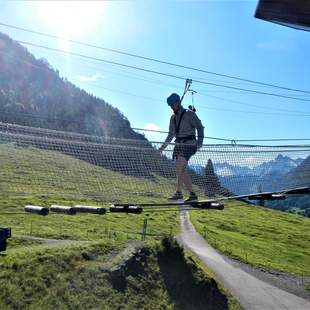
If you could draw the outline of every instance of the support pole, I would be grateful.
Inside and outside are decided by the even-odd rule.
[[[143,228],[142,226],[142,231],[141,240],[144,241],[145,241],[146,237],[147,225],[147,219],[144,219]]]

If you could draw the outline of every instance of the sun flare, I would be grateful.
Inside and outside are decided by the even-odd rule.
[[[51,28],[55,30],[60,37],[66,39],[60,44],[65,47],[68,46],[68,40],[77,35],[92,30],[92,28],[99,19],[102,18],[105,8],[105,3],[100,1],[96,2],[90,1],[82,1],[84,2],[76,1],[40,1],[38,4],[38,13],[43,22]]]

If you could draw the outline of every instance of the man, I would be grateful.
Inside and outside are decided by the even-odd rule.
[[[168,199],[173,201],[183,199],[182,189],[183,183],[190,194],[188,198],[183,202],[191,202],[199,200],[196,194],[193,190],[191,178],[187,169],[188,161],[192,155],[194,155],[198,149],[202,146],[204,134],[204,128],[200,120],[193,111],[184,109],[181,104],[181,100],[179,95],[173,92],[167,99],[168,104],[174,112],[170,119],[169,132],[165,141],[159,149],[159,152],[162,153],[172,139],[176,138],[175,142],[176,142],[173,154],[173,160],[176,159],[177,186],[176,191],[173,196],[168,198]],[[198,140],[196,140],[196,129],[198,134]]]

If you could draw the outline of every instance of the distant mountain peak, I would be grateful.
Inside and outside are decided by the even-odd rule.
[[[282,160],[289,157],[285,156],[281,155],[283,154],[278,154],[278,156],[274,159],[277,160]]]

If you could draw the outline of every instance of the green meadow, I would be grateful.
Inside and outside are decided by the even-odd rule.
[[[171,237],[179,232],[178,211],[166,212],[158,212],[153,208],[149,208],[141,214],[112,213],[108,212],[104,215],[84,214],[68,215],[50,213],[47,217],[23,212],[25,204],[48,207],[52,204],[71,206],[78,204],[104,207],[108,210],[112,202],[126,202],[130,201],[149,202],[165,201],[165,194],[151,195],[144,193],[164,193],[174,186],[173,181],[156,176],[151,180],[126,176],[57,152],[47,151],[34,148],[21,148],[14,145],[1,144],[0,149],[1,164],[0,175],[0,222],[2,227],[11,227],[13,236],[8,242],[7,251],[0,256],[0,309],[7,309],[87,309],[199,309],[208,303],[211,309],[240,309],[240,305],[217,281],[198,260],[178,247]],[[123,265],[123,253],[132,243],[141,242],[143,225],[147,221],[146,239],[141,245],[147,249],[144,259],[138,260],[138,265],[121,271],[122,277],[114,278],[115,269]],[[57,244],[51,245],[36,237],[54,239],[70,240],[69,245]],[[120,196],[116,193],[127,193]],[[206,294],[201,294],[202,288]]]
[[[178,233],[178,212],[156,212],[152,209],[139,215],[133,214],[111,213],[107,212],[105,215],[79,214],[73,216],[51,213],[46,217],[25,213],[23,209],[25,205],[35,205],[47,207],[53,204],[72,206],[76,204],[105,207],[108,211],[112,202],[121,202],[136,201],[143,202],[166,201],[160,196],[155,198],[146,194],[151,187],[154,192],[159,192],[168,185],[172,186],[171,181],[157,177],[156,182],[139,178],[132,177],[108,170],[57,152],[47,151],[31,148],[22,148],[11,145],[0,145],[1,168],[0,173],[0,190],[2,194],[0,201],[1,208],[0,217],[1,225],[12,227],[13,234],[21,234],[34,235],[40,237],[79,240],[113,240],[119,243],[123,242],[127,239],[136,239],[140,237],[144,221],[147,220],[147,234],[154,235],[152,239]]]
[[[208,287],[215,286],[219,296],[208,296],[215,304],[209,309],[240,309],[239,305],[230,295],[208,272],[194,256],[182,252],[170,238],[179,232],[178,211],[162,212],[155,207],[147,208],[140,214],[112,213],[108,212],[104,215],[83,214],[69,215],[51,213],[45,217],[23,212],[24,206],[29,204],[48,207],[52,204],[71,206],[77,204],[99,206],[109,209],[111,202],[165,202],[167,193],[174,188],[174,180],[155,176],[151,180],[121,174],[57,152],[0,144],[0,151],[0,222],[2,227],[11,227],[14,236],[8,240],[8,249],[0,258],[1,296],[0,309],[20,308],[38,309],[44,304],[47,308],[84,309],[89,304],[98,309],[108,309],[120,307],[124,309],[174,309],[180,307],[186,309],[199,308],[204,301],[198,293],[202,282]],[[254,265],[301,275],[310,275],[310,221],[306,218],[233,201],[225,204],[224,211],[207,210],[191,211],[191,219],[196,228],[207,241],[224,254]],[[115,287],[106,266],[107,262],[113,262],[123,247],[142,238],[143,225],[147,222],[145,245],[149,248],[146,261],[137,273],[127,275],[125,288]],[[60,239],[75,241],[69,245],[47,246],[44,241],[28,238],[35,237]],[[188,285],[178,287],[178,282],[170,282],[181,273]],[[115,261],[108,269],[119,264]],[[171,240],[164,244],[162,240]],[[172,260],[164,260],[166,256]],[[187,297],[186,292],[192,292]]]
[[[191,212],[191,219],[197,230],[209,243],[226,255],[227,255],[247,263],[273,270],[277,270],[306,276],[310,276],[310,219],[305,217],[272,210],[235,201],[226,203],[224,211],[218,211],[205,213],[199,212]]]
[[[60,153],[32,148],[23,148],[13,145],[1,144],[0,149],[1,164],[0,175],[0,190],[4,195],[0,197],[1,210],[0,215],[1,225],[11,227],[15,235],[32,235],[40,237],[77,240],[112,241],[116,244],[121,244],[127,240],[140,239],[144,222],[147,220],[147,231],[146,241],[153,242],[165,236],[176,235],[179,229],[177,212],[156,212],[156,207],[148,208],[138,215],[134,214],[108,213],[104,215],[79,214],[72,216],[51,213],[45,217],[25,213],[22,208],[27,204],[39,205],[48,207],[52,204],[71,205],[78,204],[102,206],[108,209],[111,202],[126,202],[130,201],[149,202],[165,202],[165,196],[174,185],[174,180],[156,176],[151,180],[123,175]],[[197,230],[215,247],[225,254],[254,265],[297,274],[310,275],[310,222],[308,218],[250,205],[235,201],[226,203],[224,211],[191,211],[191,219]],[[156,195],[144,195],[152,190]],[[127,195],[116,195],[123,192]],[[97,197],[94,193],[101,193]]]

